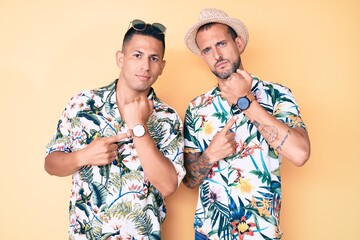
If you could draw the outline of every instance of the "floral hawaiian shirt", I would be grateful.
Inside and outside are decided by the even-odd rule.
[[[160,226],[165,218],[166,211],[164,199],[160,193],[146,178],[132,140],[126,139],[118,143],[118,158],[111,164],[104,166],[84,166],[72,176],[72,185],[69,210],[70,218],[69,234],[71,239],[132,239],[136,240],[157,239],[161,238]],[[83,148],[96,138],[113,136],[117,134],[127,132],[128,126],[121,118],[116,101],[116,80],[108,86],[93,90],[80,93],[71,98],[58,123],[56,132],[53,139],[47,146],[47,154],[56,151],[73,152]],[[173,164],[176,170],[179,185],[185,173],[183,165],[183,147],[184,141],[182,133],[182,123],[177,113],[171,108],[156,97],[155,93],[152,88],[148,97],[154,100],[154,111],[147,123],[150,134],[158,148]]]
[[[221,97],[219,88],[215,88],[191,101],[186,112],[184,126],[185,152],[204,152],[217,132],[221,130],[233,115],[239,115],[238,119],[231,130],[236,133],[235,137],[236,145],[236,153],[216,163],[200,187],[194,221],[194,227],[199,234],[210,239],[232,240],[253,239],[280,239],[282,234],[279,225],[279,218],[281,202],[281,191],[280,170],[281,158],[274,148],[270,146],[247,117],[233,106],[229,106],[226,100]],[[291,127],[305,127],[300,115],[298,107],[292,94],[289,89],[278,84],[264,82],[253,76],[252,91],[260,105],[273,116]]]

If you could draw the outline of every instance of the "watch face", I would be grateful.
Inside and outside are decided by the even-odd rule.
[[[245,110],[249,107],[250,103],[249,99],[246,97],[242,97],[240,98],[239,98],[237,102],[237,106],[238,106],[240,110]]]
[[[132,129],[133,131],[134,136],[138,137],[142,137],[145,133],[145,127],[141,125],[137,125]]]

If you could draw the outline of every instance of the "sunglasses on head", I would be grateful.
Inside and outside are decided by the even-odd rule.
[[[149,25],[159,34],[165,34],[166,30],[166,27],[160,23],[155,23],[149,24],[141,20],[137,19],[134,20],[130,22],[130,27],[131,27],[137,31],[144,31],[146,29],[147,25]]]

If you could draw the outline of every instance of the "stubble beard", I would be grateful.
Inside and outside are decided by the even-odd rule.
[[[225,80],[229,78],[232,73],[236,72],[236,70],[240,67],[241,61],[240,56],[233,64],[231,68],[231,70],[222,72],[219,72],[215,70],[212,70],[212,72],[217,78]],[[219,60],[220,61],[223,59]]]

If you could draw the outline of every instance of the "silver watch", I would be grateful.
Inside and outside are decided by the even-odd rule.
[[[144,126],[140,124],[136,125],[132,128],[133,135],[136,137],[141,137],[145,135],[146,130]]]

